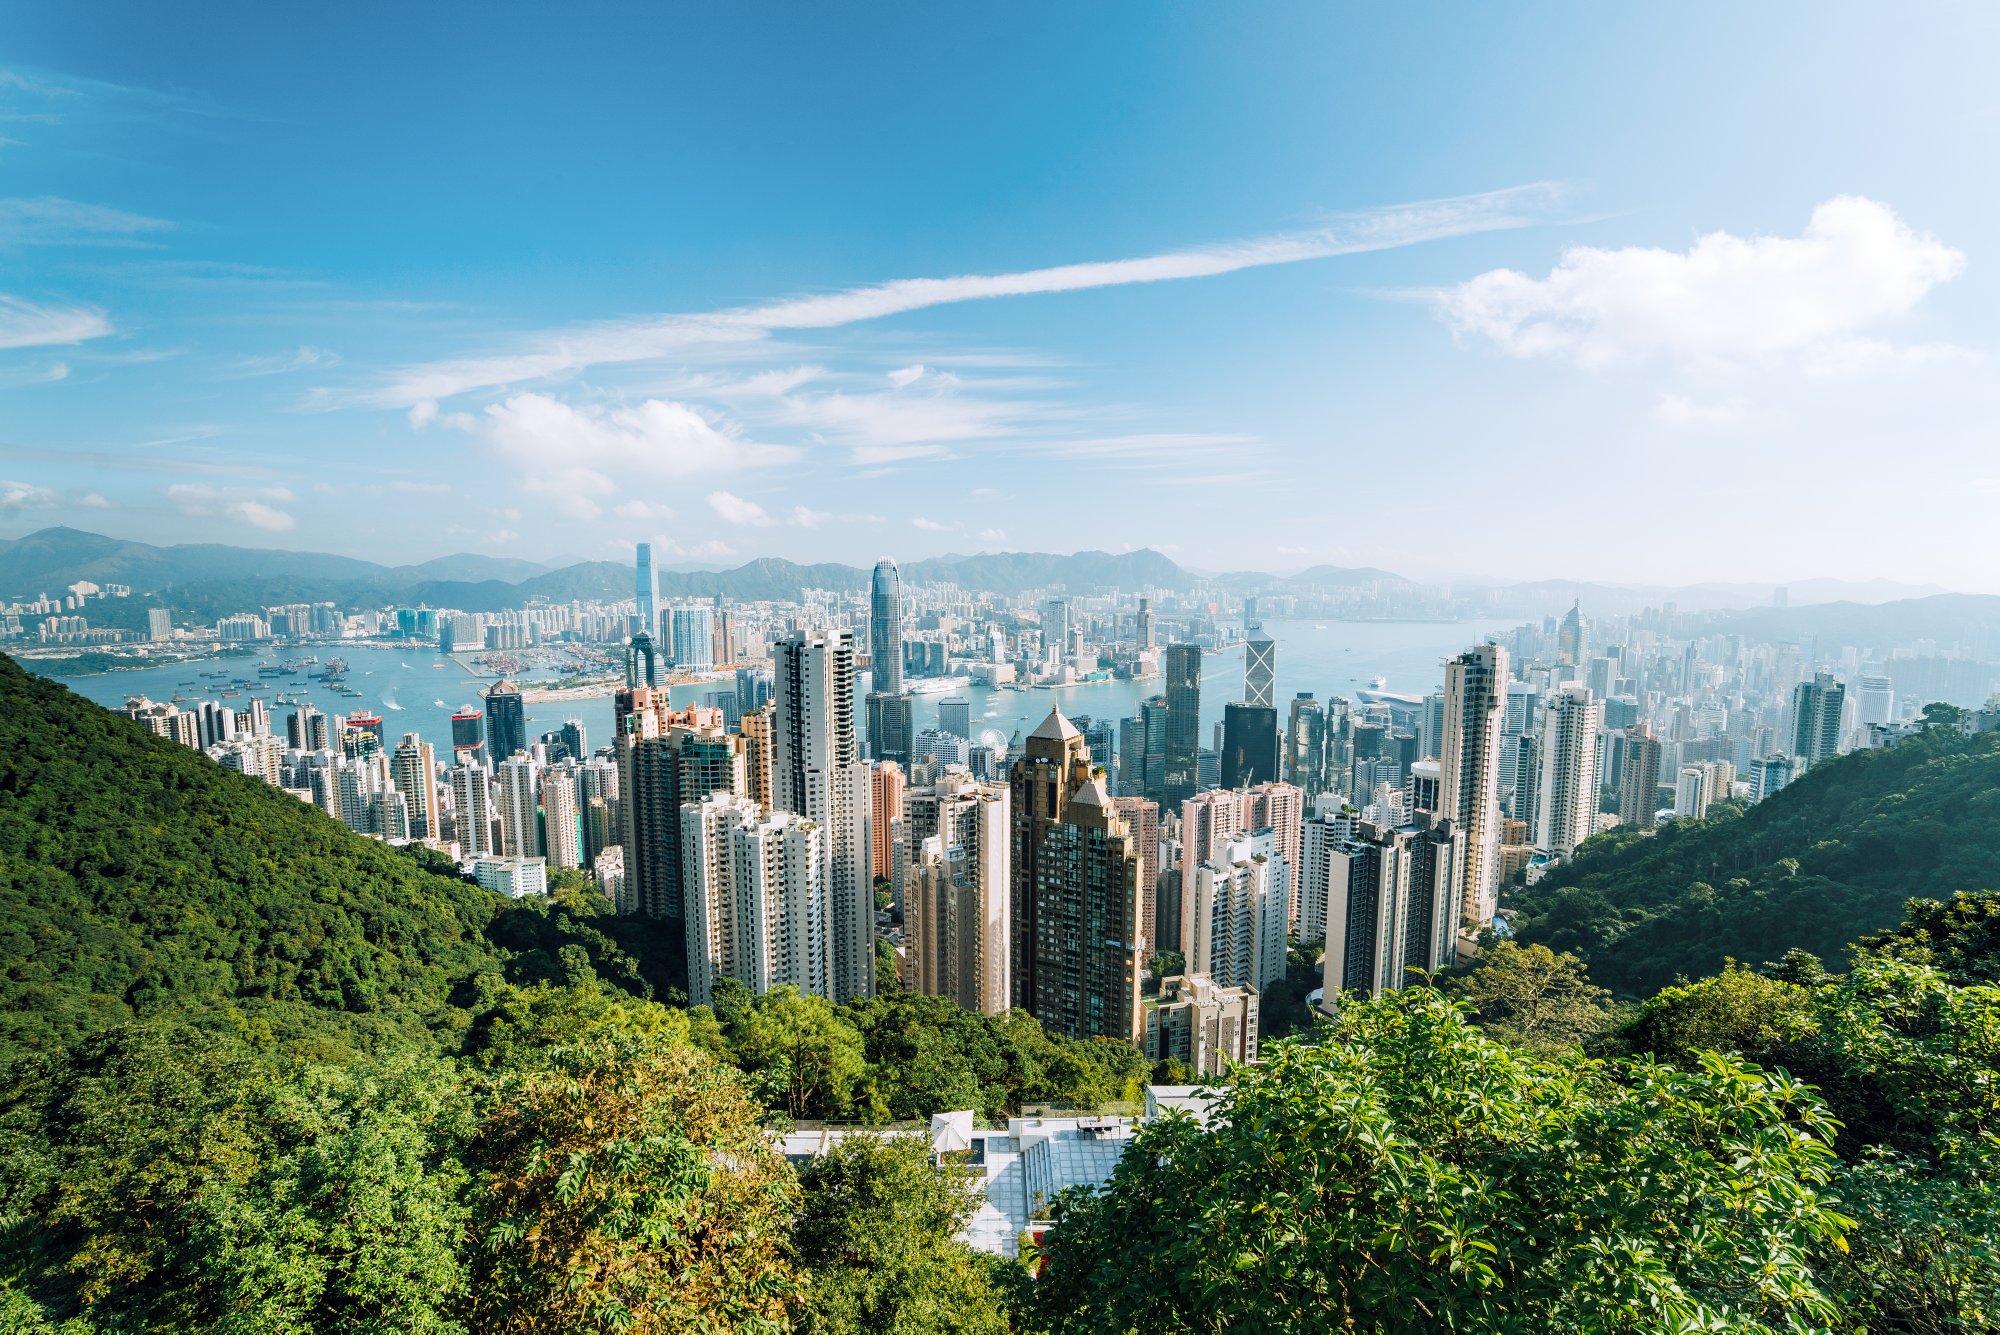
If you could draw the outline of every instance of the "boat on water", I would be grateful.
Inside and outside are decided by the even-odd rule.
[[[434,699],[434,707],[442,709],[447,707],[442,699]]]

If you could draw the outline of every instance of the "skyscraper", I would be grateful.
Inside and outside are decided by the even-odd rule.
[[[1287,927],[1293,869],[1277,849],[1274,833],[1266,829],[1228,840],[1212,859],[1192,868],[1191,914],[1184,930],[1191,944],[1186,966],[1191,974],[1206,975],[1224,987],[1245,987],[1261,991],[1270,980],[1283,977],[1286,967]]]
[[[1011,886],[1010,792],[1001,785],[966,782],[939,789],[932,821],[936,831],[924,837],[915,851],[904,894],[906,934],[910,944],[915,992],[950,998],[963,1008],[991,1015],[1003,1013],[1012,1005],[1009,895]]]
[[[1842,727],[1845,687],[1829,673],[1817,672],[1812,680],[1799,683],[1793,691],[1793,757],[1801,772],[1840,753]]]
[[[581,767],[573,760],[568,760],[545,771],[542,782],[543,842],[548,868],[580,869],[586,864],[582,808],[579,802],[578,776]]]
[[[497,851],[493,834],[493,808],[490,777],[484,766],[476,763],[462,763],[452,767],[450,774],[454,813],[454,832],[461,856],[468,859],[492,855]]]
[[[1282,777],[1300,788],[1308,801],[1324,790],[1326,782],[1327,740],[1327,718],[1323,709],[1310,693],[1300,693],[1293,699],[1285,740]]]
[[[1448,821],[1418,821],[1397,828],[1360,823],[1352,839],[1323,844],[1327,867],[1327,944],[1323,981],[1328,999],[1344,992],[1373,996],[1412,983],[1412,971],[1435,973],[1456,961],[1457,926],[1464,914],[1455,901],[1463,880],[1458,863],[1464,851],[1464,836]]]
[[[1857,722],[1862,725],[1886,725],[1893,721],[1895,713],[1895,695],[1893,679],[1882,674],[1863,674],[1860,679],[1857,695]]]
[[[1164,656],[1166,718],[1159,800],[1165,807],[1176,807],[1200,790],[1200,705],[1201,649],[1192,643],[1167,646]]]
[[[840,630],[818,635],[800,631],[774,645],[772,798],[776,809],[801,815],[820,828],[832,946],[828,994],[838,1002],[875,993],[875,911],[870,867],[870,768],[859,752],[854,706],[855,661],[851,632]]]
[[[671,961],[679,959],[686,943],[681,858],[681,817],[684,808],[717,791],[740,795],[748,785],[742,737],[724,731],[719,710],[696,707],[673,711],[665,691],[641,687],[629,693],[630,711],[619,718],[615,748],[618,770],[620,835],[625,869],[619,912],[660,920]]]
[[[893,761],[871,765],[871,876],[877,880],[891,876],[891,836],[893,823],[903,818],[905,782],[903,769]]]
[[[483,741],[483,712],[475,707],[468,706],[452,713],[451,720],[454,764],[470,763],[485,766],[490,762]]]
[[[671,660],[676,667],[693,671],[707,671],[714,667],[715,620],[711,606],[698,604],[672,607],[670,615],[670,644]]]
[[[1706,816],[1710,799],[1708,770],[1703,765],[1686,765],[1680,769],[1677,780],[1674,813],[1677,819],[1701,820]]]
[[[953,696],[938,701],[938,728],[962,738],[971,740],[971,700],[965,697]]]
[[[872,759],[906,765],[911,762],[914,742],[913,703],[910,694],[871,692],[866,697],[867,734],[869,754]]]
[[[1241,788],[1279,780],[1279,737],[1276,708],[1252,703],[1233,702],[1225,706],[1223,738],[1220,766],[1220,785],[1226,789]]]
[[[1587,624],[1580,611],[1580,600],[1572,606],[1563,619],[1558,630],[1557,643],[1558,662],[1565,667],[1581,667],[1585,665],[1587,644],[1586,640]]]
[[[1442,815],[1464,833],[1466,843],[1461,900],[1465,932],[1471,936],[1489,924],[1497,907],[1498,876],[1500,727],[1505,704],[1504,689],[1509,665],[1504,647],[1486,643],[1469,649],[1447,662],[1440,806]]]
[[[1663,749],[1648,723],[1626,730],[1624,758],[1619,787],[1619,812],[1621,823],[1643,829],[1652,827],[1658,807],[1658,793]]]
[[[1052,1031],[1076,1038],[1108,1036],[1136,1042],[1142,1034],[1139,860],[1128,826],[1114,808],[1102,774],[1093,772],[1083,736],[1057,709],[1025,739],[1023,754],[1012,770],[1012,984],[1015,1003]]]
[[[1156,803],[1135,794],[1114,797],[1114,807],[1125,821],[1132,835],[1132,841],[1140,861],[1140,923],[1147,961],[1161,948],[1157,927],[1160,866],[1160,811]]]
[[[1541,771],[1534,838],[1537,846],[1550,855],[1567,858],[1594,830],[1599,795],[1597,778],[1599,707],[1586,686],[1568,684],[1552,694],[1543,704],[1539,752]]]
[[[657,613],[659,595],[657,575],[653,563],[651,543],[637,543],[636,564],[635,601],[637,606],[636,631],[654,637],[658,636]]]
[[[682,824],[681,862],[685,870],[689,1002],[709,1005],[717,979],[730,976],[760,994],[787,983],[808,994],[827,996],[830,942],[819,827],[794,813],[765,814],[752,800],[717,791],[686,807]]]
[[[502,680],[489,689],[485,697],[489,766],[495,767],[527,748],[528,744],[523,700],[519,688],[510,680]]]
[[[874,568],[871,584],[869,639],[873,692],[886,695],[897,695],[903,691],[903,607],[899,570],[892,560],[883,557]]]
[[[404,794],[409,817],[409,837],[418,840],[441,838],[441,818],[436,761],[433,747],[415,732],[404,734],[393,753],[391,765],[392,779],[397,789]]]
[[[539,815],[540,778],[536,762],[524,755],[518,755],[500,763],[497,770],[496,797],[501,833],[501,853],[507,857],[536,857],[542,855]]]
[[[1255,605],[1253,600],[1246,605],[1245,703],[1255,707],[1275,709],[1275,663],[1276,645],[1256,618]]]

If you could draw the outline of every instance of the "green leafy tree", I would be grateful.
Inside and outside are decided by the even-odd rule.
[[[1555,953],[1544,945],[1522,946],[1507,940],[1487,951],[1472,972],[1456,980],[1451,991],[1470,1005],[1481,1026],[1499,1038],[1531,1051],[1547,1054],[1583,1045],[1608,1030],[1614,1017],[1606,1005],[1608,993],[1592,984],[1581,961],[1572,955]]]
[[[851,1108],[866,1065],[862,1038],[849,1021],[825,998],[803,993],[788,984],[761,996],[740,1013],[729,1031],[734,1057],[770,1101],[792,1118],[836,1119]]]
[[[1704,1050],[1736,1053],[1759,1063],[1769,1063],[1776,1048],[1800,1031],[1812,1006],[1810,989],[1747,969],[1732,963],[1718,977],[1666,989],[1641,1004],[1636,1016],[1620,1033],[1620,1039],[1633,1050],[1681,1064],[1693,1064],[1697,1053]]]
[[[1043,1247],[1035,1317],[1048,1331],[1174,1331],[1577,1332],[1798,1331],[1831,1324],[1840,1314],[1810,1260],[1841,1235],[1844,1222],[1822,1195],[1833,1171],[1832,1120],[1803,1084],[1711,1054],[1692,1072],[1646,1062],[1544,1061],[1486,1037],[1437,991],[1414,989],[1345,1007],[1320,1042],[1283,1041],[1226,1088],[1210,1127],[1176,1114],[1143,1126],[1102,1194],[1064,1197]]]
[[[809,1275],[810,1293],[794,1327],[804,1335],[1003,1335],[1009,1326],[1001,1310],[1002,1296],[989,1279],[990,1261],[956,1238],[976,1208],[977,1195],[965,1170],[935,1164],[927,1141],[918,1135],[847,1136],[801,1172],[802,1207],[793,1227],[793,1253]]]
[[[604,1035],[552,1052],[540,1066],[504,1077],[467,1155],[479,1178],[470,1311],[474,1328],[488,1334],[601,1330],[657,1335],[683,1331],[770,1332],[781,1330],[800,1286],[781,1245],[796,1183],[762,1127],[739,1077],[684,1041]]]
[[[306,1068],[291,1080],[265,1088],[250,1110],[261,1147],[253,1171],[202,1195],[188,1241],[207,1283],[216,1288],[222,1313],[208,1328],[225,1335],[312,1335],[316,1332],[350,1332],[354,1335],[459,1335],[469,1276],[461,1244],[470,1215],[466,1172],[457,1157],[470,1121],[470,1105],[453,1071],[431,1060],[404,1060],[382,1071]]]

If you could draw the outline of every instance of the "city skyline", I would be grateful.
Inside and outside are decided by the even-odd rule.
[[[1977,76],[1994,55],[1994,25],[1966,6],[1906,14],[1783,6],[1728,17],[1728,43],[1697,13],[1389,15],[1148,13],[1109,8],[1082,15],[806,14],[752,29],[709,14],[635,26],[617,51],[549,23],[498,24],[470,49],[447,16],[418,15],[392,49],[330,24],[309,63],[278,15],[209,20],[132,7],[87,31],[52,10],[2,19],[5,198],[0,200],[0,539],[61,523],[151,542],[217,541],[413,562],[456,551],[626,561],[648,541],[661,568],[775,556],[866,564],[972,551],[1155,548],[1196,569],[1379,566],[1427,580],[1463,573],[1665,584],[1882,578],[2000,593],[1986,511],[2000,484],[1988,457],[1992,185],[1917,148],[1949,140],[1961,159],[2000,133]],[[1420,464],[1427,541],[1410,543],[1399,507],[1342,507],[1337,499],[1388,461]],[[1080,544],[1044,485],[1053,470],[1078,492],[1117,494]],[[1492,479],[1511,476],[1535,524],[1501,524]],[[533,68],[546,97],[519,100],[484,69]],[[1206,523],[1217,492],[1260,513],[1254,526]],[[1879,503],[1898,484],[1930,498],[1920,507]],[[1630,542],[1635,504],[1662,540]],[[1700,540],[1668,541],[1681,515]]]

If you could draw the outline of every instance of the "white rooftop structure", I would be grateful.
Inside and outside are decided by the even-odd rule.
[[[1143,1119],[1114,1116],[1026,1116],[1009,1118],[1005,1130],[978,1128],[971,1110],[933,1114],[927,1132],[934,1155],[957,1162],[977,1173],[981,1200],[961,1238],[980,1251],[1011,1258],[1018,1255],[1020,1238],[1062,1191],[1074,1187],[1099,1188],[1106,1184]],[[912,1128],[841,1126],[796,1130],[779,1137],[779,1150],[797,1166],[823,1154],[845,1137],[908,1134]],[[1153,1086],[1146,1090],[1145,1118],[1176,1109],[1187,1111],[1206,1124],[1216,1095],[1198,1086]]]

